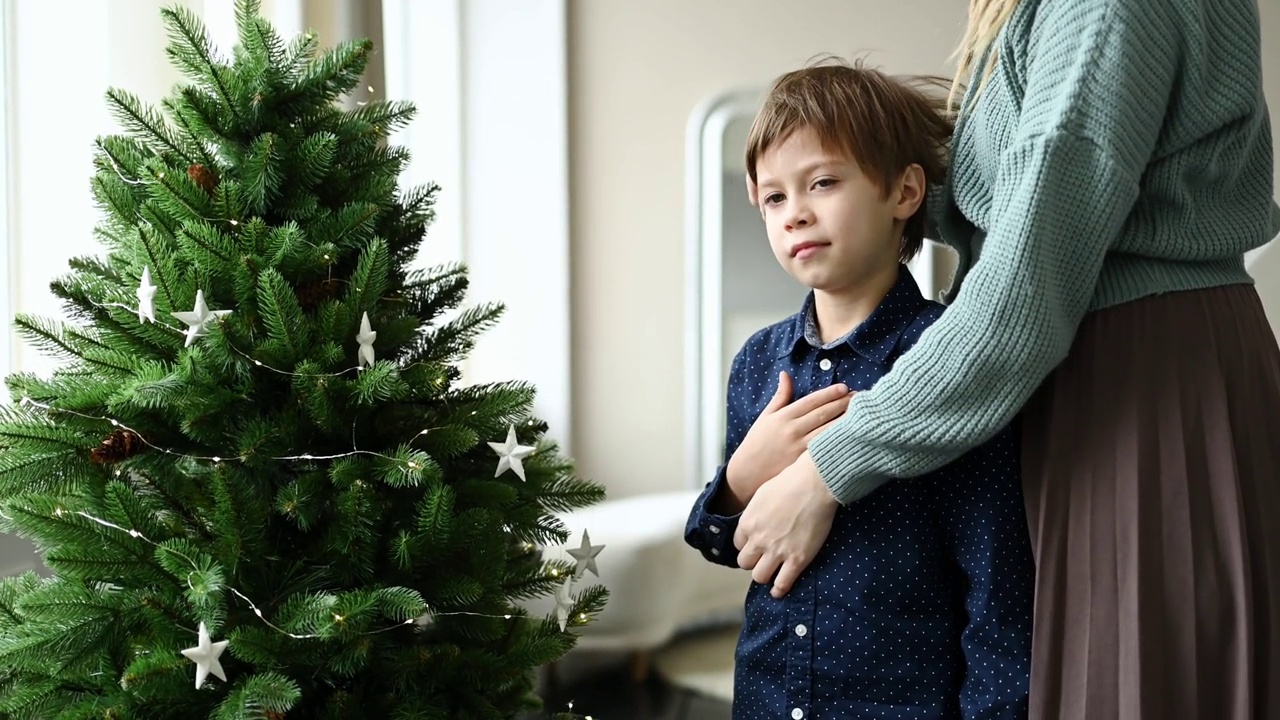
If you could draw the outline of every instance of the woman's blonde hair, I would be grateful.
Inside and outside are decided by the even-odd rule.
[[[973,84],[973,78],[979,77],[976,93],[981,91],[995,67],[998,53],[993,51],[987,56],[986,61],[980,71],[975,65],[990,48],[1016,8],[1020,0],[969,0],[968,20],[964,36],[955,54],[957,67],[947,105],[954,111],[957,106],[957,99],[965,85]]]

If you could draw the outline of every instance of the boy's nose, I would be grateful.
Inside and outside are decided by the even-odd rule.
[[[793,231],[800,228],[806,227],[810,222],[809,218],[805,215],[801,214],[795,214],[786,225],[787,230]]]
[[[803,228],[813,223],[814,219],[812,211],[810,210],[808,202],[802,198],[794,198],[786,207],[787,216],[785,219],[785,226],[788,231],[792,231]]]

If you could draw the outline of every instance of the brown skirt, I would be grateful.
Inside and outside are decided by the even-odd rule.
[[[1083,320],[1069,357],[1046,381],[1022,414],[1024,488],[1037,567],[1030,712],[1032,720],[1247,720],[1280,718],[1280,351],[1253,286],[1240,285],[1155,296],[1092,313]]]

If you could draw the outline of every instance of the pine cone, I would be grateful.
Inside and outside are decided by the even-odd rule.
[[[140,452],[145,445],[140,436],[132,431],[122,428],[117,428],[100,445],[91,452],[91,461],[97,464],[111,464],[120,462]]]
[[[215,171],[201,164],[193,164],[188,167],[187,171],[188,177],[205,190],[211,196],[213,195],[219,182],[219,177]]]
[[[313,311],[322,302],[331,296],[339,283],[326,279],[303,284],[296,288],[295,293],[302,308],[308,312]]]

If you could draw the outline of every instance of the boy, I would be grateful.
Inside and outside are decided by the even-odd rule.
[[[939,103],[908,85],[860,65],[823,64],[786,74],[774,83],[747,140],[747,165],[774,256],[791,275],[812,289],[799,313],[754,334],[735,357],[729,378],[726,461],[692,508],[685,540],[712,562],[737,567],[736,521],[757,488],[795,460],[813,437],[842,414],[852,392],[870,388],[944,310],[923,298],[905,265],[923,245],[928,188],[943,182],[951,126]],[[1033,567],[1019,479],[1016,442],[1008,430],[934,474],[887,484],[860,502],[839,509],[828,542],[786,596],[775,600],[768,585],[752,583],[736,655],[734,720],[893,718],[1026,718],[1029,669]]]

